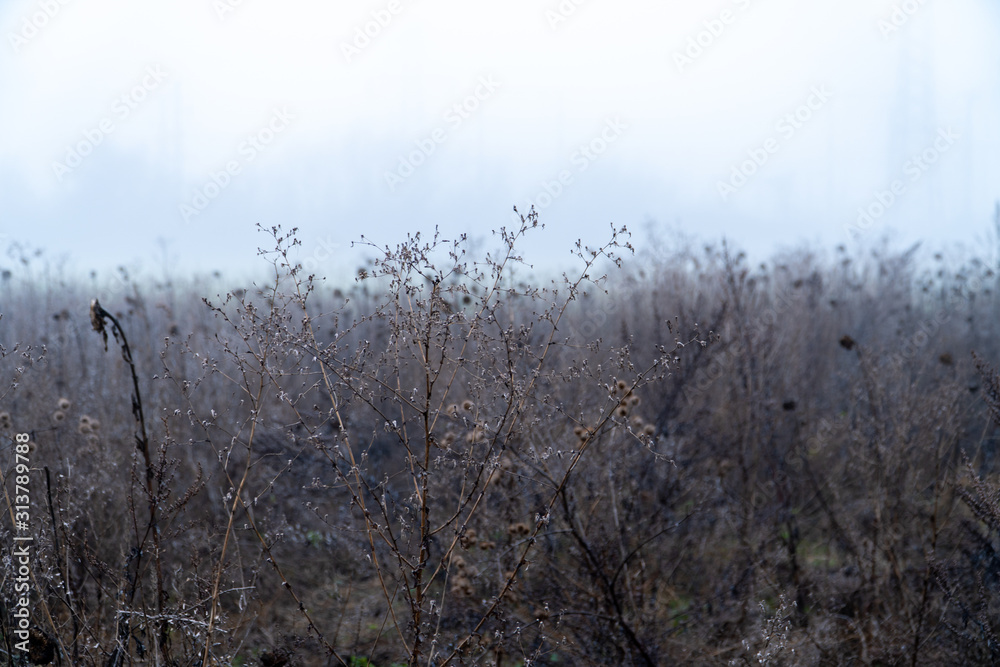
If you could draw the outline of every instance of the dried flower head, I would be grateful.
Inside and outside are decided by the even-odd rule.
[[[63,397],[58,400],[58,408],[63,411],[67,410],[71,407],[72,403],[68,398]]]
[[[530,532],[529,526],[523,522],[519,522],[510,525],[508,528],[508,532],[513,539],[520,539],[526,537]]]
[[[92,422],[91,418],[87,415],[81,415],[78,421],[78,432],[81,434],[87,434],[92,433]]]
[[[105,350],[107,350],[108,343],[107,332],[105,325],[105,319],[109,314],[100,306],[99,302],[96,298],[91,301],[90,312],[91,323],[94,330],[101,334],[104,342]]]
[[[28,661],[32,664],[42,665],[49,664],[55,661],[58,646],[52,637],[39,629],[33,627],[29,630],[28,653]]]
[[[451,593],[456,595],[467,596],[473,595],[474,591],[471,581],[468,578],[461,576],[454,579],[451,586]]]
[[[470,399],[465,399],[462,403],[462,409],[467,412],[471,412],[474,409],[475,405]]]
[[[460,538],[460,543],[463,548],[469,549],[477,544],[477,532],[472,528],[467,528]]]
[[[485,431],[478,425],[466,434],[465,439],[468,444],[474,444],[478,442],[482,442],[485,438]]]
[[[511,473],[515,468],[515,461],[509,456],[504,454],[501,458],[498,465],[490,475],[487,483],[490,485],[504,483],[509,487],[513,487],[517,479]]]
[[[64,412],[60,410],[56,410],[56,411],[52,413],[51,418],[53,422],[58,424],[65,420],[65,416],[66,416]]]

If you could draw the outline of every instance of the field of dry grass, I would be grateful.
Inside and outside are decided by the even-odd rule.
[[[0,659],[18,663],[14,545],[16,433],[30,434],[31,652],[36,664],[91,665],[727,665],[985,665],[999,662],[1000,504],[996,439],[1000,418],[1000,324],[996,257],[920,258],[913,252],[788,251],[757,267],[727,246],[631,248],[626,230],[616,230],[602,247],[578,246],[573,270],[552,281],[518,264],[518,248],[543,235],[534,212],[494,238],[500,250],[474,258],[464,243],[415,236],[381,253],[348,287],[315,281],[294,264],[295,235],[270,229],[270,275],[255,285],[121,280],[122,288],[96,302],[86,283],[62,282],[26,265],[0,281],[0,468],[5,486]]]

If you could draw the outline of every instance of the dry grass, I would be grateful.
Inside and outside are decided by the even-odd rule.
[[[126,278],[89,313],[83,285],[45,283],[28,267],[0,285],[0,468],[12,493],[13,433],[33,435],[31,518],[36,532],[32,643],[36,662],[95,665],[702,664],[991,664],[996,661],[1000,535],[996,448],[1000,382],[990,366],[999,359],[995,260],[920,263],[913,253],[788,253],[757,269],[727,247],[647,249],[634,258],[624,229],[599,248],[576,247],[576,271],[552,282],[525,283],[516,248],[539,226],[533,212],[515,229],[498,232],[499,252],[472,258],[464,242],[414,236],[393,248],[371,248],[378,256],[350,288],[325,288],[294,264],[295,234],[271,229],[270,278],[253,287],[137,283]],[[0,656],[12,652],[11,618],[4,612]],[[10,565],[11,524],[0,527]],[[13,581],[2,581],[4,605],[13,597]]]

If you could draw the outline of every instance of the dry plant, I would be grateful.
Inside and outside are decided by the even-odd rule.
[[[624,228],[600,248],[575,247],[576,272],[548,281],[524,265],[517,250],[540,226],[534,210],[496,236],[500,250],[474,257],[468,240],[413,235],[395,247],[362,246],[378,258],[362,267],[353,286],[329,286],[301,269],[295,232],[272,228],[266,280],[251,284],[216,275],[194,283],[140,280],[123,268],[87,314],[93,286],[46,281],[31,257],[14,258],[25,268],[0,280],[0,468],[10,512],[14,433],[29,432],[33,441],[31,514],[36,528],[30,660],[40,665],[362,665],[693,664],[991,664],[996,662],[1000,519],[996,448],[1000,379],[981,359],[1000,359],[995,260],[955,262],[877,247],[869,253],[789,251],[758,267],[727,245],[644,244],[635,260]],[[15,665],[10,614],[13,581],[0,580],[0,659]],[[0,541],[12,544],[11,523],[3,523]]]
[[[253,457],[254,436],[269,414],[286,414],[336,474],[328,498],[313,508],[334,530],[357,529],[362,537],[367,572],[384,599],[384,611],[367,653],[374,656],[385,643],[410,664],[478,663],[504,655],[538,656],[554,649],[543,623],[520,612],[529,563],[541,560],[542,543],[558,539],[553,513],[561,514],[576,542],[585,544],[576,524],[586,507],[570,508],[574,474],[587,456],[607,459],[606,444],[619,428],[616,447],[642,452],[651,466],[659,459],[648,434],[626,427],[636,388],[668,374],[676,348],[662,349],[646,368],[635,369],[627,348],[610,350],[603,366],[590,367],[588,343],[559,335],[567,310],[587,285],[598,286],[605,279],[591,277],[603,259],[619,262],[614,250],[628,246],[625,229],[614,230],[607,245],[593,250],[578,243],[576,253],[583,266],[578,276],[542,289],[512,283],[506,276],[520,260],[515,246],[539,224],[534,210],[513,230],[500,229],[501,252],[477,263],[466,260],[464,240],[423,242],[418,233],[396,248],[388,248],[358,280],[374,282],[382,297],[371,312],[342,328],[328,328],[330,315],[310,310],[313,276],[304,276],[290,256],[295,234],[272,229],[277,244],[267,312],[243,300],[230,312],[223,303],[213,310],[235,330],[240,347],[227,347],[251,415],[241,473],[233,478],[226,540],[235,521],[247,521],[266,550],[268,541],[256,526],[246,485]],[[306,609],[271,551],[268,558],[322,645],[337,661],[347,664],[337,641]],[[569,382],[580,387],[572,404],[554,392]],[[338,505],[348,505],[357,527],[345,526]],[[619,602],[618,627],[631,634]],[[361,339],[358,332],[375,332],[377,339]],[[541,430],[553,435],[552,442],[536,437]],[[225,541],[217,570],[224,570]],[[603,594],[616,598],[614,585]],[[611,372],[631,379],[615,381]],[[561,568],[561,557],[549,564]],[[645,650],[633,639],[634,650]]]

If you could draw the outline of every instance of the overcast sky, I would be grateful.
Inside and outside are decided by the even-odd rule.
[[[298,226],[310,268],[333,275],[359,261],[348,245],[362,235],[390,244],[417,230],[484,237],[534,202],[548,228],[535,236],[526,256],[537,263],[565,255],[576,237],[595,245],[606,238],[609,223],[712,240],[725,236],[758,256],[796,243],[863,243],[894,229],[901,240],[975,244],[990,230],[1000,187],[1000,12],[995,0],[792,2],[788,0],[655,1],[402,0],[338,3],[315,0],[178,0],[156,3],[115,0],[8,0],[0,5],[0,236],[0,242],[26,244],[81,271],[130,263],[159,273],[165,255],[171,269],[240,271],[258,265],[256,224]]]

